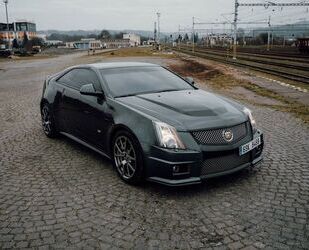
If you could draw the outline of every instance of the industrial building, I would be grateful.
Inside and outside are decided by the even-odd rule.
[[[201,43],[202,44],[205,46],[210,46],[210,47],[214,46],[218,46],[227,47],[231,45],[232,43],[232,37],[227,34],[208,34],[208,35],[202,38]]]
[[[94,39],[96,38],[84,38],[86,39],[82,39],[79,41],[66,43],[66,47],[69,48],[75,48],[85,50],[91,50],[100,49],[104,46],[102,46],[102,42],[99,40]]]
[[[130,39],[103,39],[105,40],[101,40],[104,48],[125,48],[130,47]]]
[[[127,33],[129,34],[123,34],[123,39],[129,39],[130,45],[132,47],[140,46],[141,44],[141,40],[140,36],[132,33]]]
[[[25,34],[27,35],[28,39],[32,40],[31,39],[37,36],[36,29],[36,24],[31,22],[23,21],[21,21],[17,22],[9,23],[9,31],[6,23],[0,23],[0,40],[2,40],[6,42],[11,42],[16,38],[19,42],[23,40]]]

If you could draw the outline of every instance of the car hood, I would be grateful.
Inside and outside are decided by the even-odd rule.
[[[163,92],[161,93],[143,94],[134,96],[117,98],[118,101],[145,114],[154,118],[154,120],[158,120],[169,124],[175,127],[179,131],[197,130],[221,127],[229,127],[246,121],[247,119],[246,115],[242,112],[242,106],[225,98],[216,95],[202,90],[184,90],[182,91]]]

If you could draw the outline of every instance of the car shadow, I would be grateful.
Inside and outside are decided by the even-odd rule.
[[[250,181],[255,175],[259,170],[259,168],[255,169],[248,168],[232,174],[224,176],[218,177],[213,178],[205,180],[200,184],[173,187],[147,181],[145,181],[139,185],[135,186],[123,183],[119,177],[119,182],[125,185],[128,185],[128,190],[135,191],[133,190],[138,190],[143,193],[154,193],[161,196],[167,196],[170,198],[179,198],[183,197],[192,196],[193,197],[203,193],[208,193],[215,192],[218,190],[222,191],[222,190],[241,185],[246,185],[246,182]],[[102,167],[108,167],[117,176],[116,170],[114,170],[110,159],[90,149],[85,146],[78,143],[71,139],[64,136],[60,136],[59,140],[69,145],[76,151],[80,151],[81,154],[86,155],[102,163]]]
[[[208,193],[215,192],[219,190],[221,191],[225,189],[229,189],[236,186],[245,185],[250,179],[254,177],[259,170],[257,169],[246,169],[229,175],[218,177],[213,178],[205,180],[200,184],[184,186],[179,186],[173,187],[151,182],[146,182],[141,186],[145,191],[152,192],[160,193],[161,195],[168,196],[171,198],[193,196],[191,197],[197,196],[203,193]]]

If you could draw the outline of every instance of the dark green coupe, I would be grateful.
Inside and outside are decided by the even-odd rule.
[[[181,77],[158,65],[143,63],[99,63],[72,67],[49,78],[45,82],[40,106],[41,110],[43,130],[48,137],[53,137],[62,134],[86,146],[111,159],[115,168],[122,179],[129,183],[139,183],[144,179],[172,186],[181,185],[196,184],[205,179],[232,173],[248,167],[252,167],[262,160],[263,140],[263,134],[257,129],[255,121],[250,110],[235,102],[220,96],[196,88],[192,79]]]

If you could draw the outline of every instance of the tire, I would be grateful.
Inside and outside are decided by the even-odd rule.
[[[44,134],[48,137],[50,138],[54,138],[58,136],[58,132],[56,128],[55,121],[55,120],[51,111],[51,110],[50,106],[46,103],[45,103],[42,105],[41,112],[42,126]]]
[[[143,180],[143,156],[141,148],[139,143],[135,137],[130,133],[124,130],[121,130],[116,133],[113,139],[111,148],[113,165],[117,172],[120,178],[125,182],[131,184],[136,185],[140,184]]]

